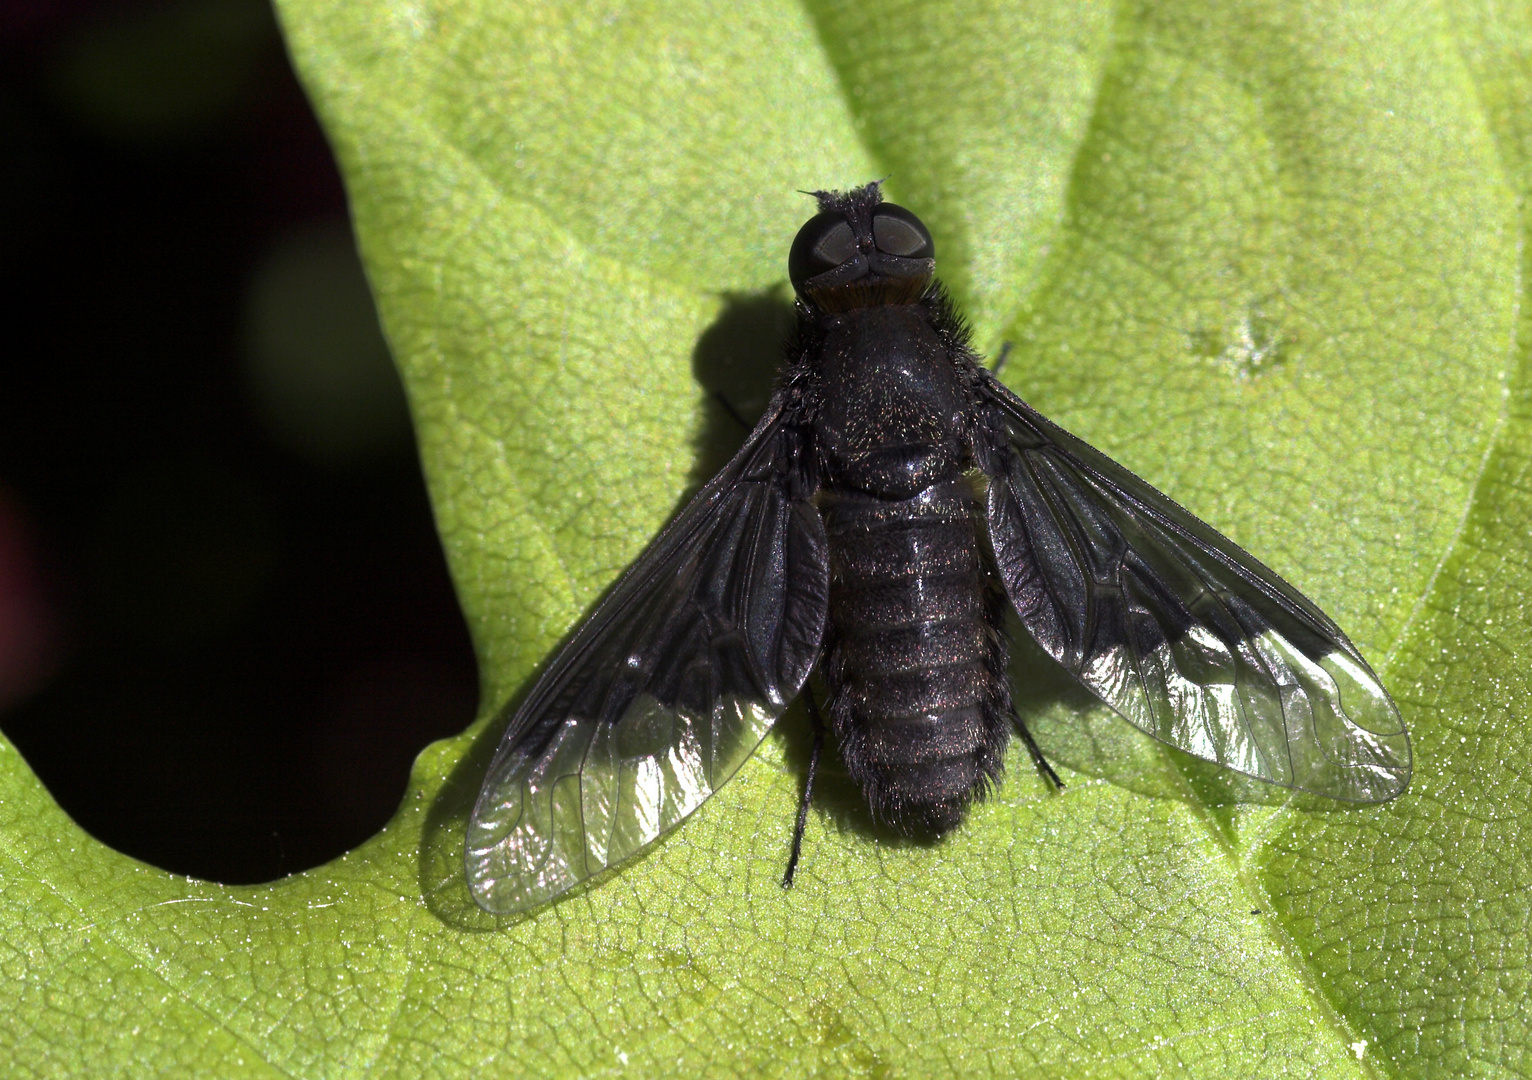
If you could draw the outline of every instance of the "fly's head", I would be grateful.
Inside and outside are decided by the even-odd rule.
[[[847,192],[814,192],[821,210],[800,228],[789,254],[789,277],[798,296],[811,307],[828,313],[880,305],[911,304],[924,297],[935,273],[934,246],[929,231],[913,213],[902,207],[882,201],[879,181]]]

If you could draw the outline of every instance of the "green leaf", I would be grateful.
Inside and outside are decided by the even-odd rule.
[[[0,1051],[18,1072],[224,1075],[730,1073],[774,1075],[1450,1075],[1527,1073],[1532,805],[1524,715],[1532,698],[1532,394],[1522,280],[1532,146],[1532,14],[1491,4],[967,4],[535,3],[525,0],[282,0],[290,46],[342,160],[364,255],[410,395],[439,524],[482,661],[483,722],[420,755],[403,808],[382,834],[333,864],[260,888],[179,880],[103,849],[68,821],[9,746],[0,749]],[[784,273],[786,245],[812,206],[796,189],[845,186],[887,174],[891,196],[922,215],[983,348],[1016,343],[1008,378],[1032,402],[1228,531],[1337,615],[1393,688],[1416,740],[1416,782],[1380,809],[1230,801],[1227,785],[1054,686],[1021,689],[1070,786],[1052,796],[1016,752],[1003,790],[941,845],[900,845],[872,833],[843,782],[812,816],[797,887],[778,889],[804,755],[801,725],[791,720],[714,800],[646,857],[532,918],[494,920],[473,909],[458,871],[463,820],[505,704],[718,457],[728,438],[706,390],[731,342],[756,367]]]

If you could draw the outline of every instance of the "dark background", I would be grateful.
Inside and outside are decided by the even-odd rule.
[[[0,358],[0,725],[67,812],[103,843],[171,871],[228,882],[264,881],[329,860],[376,831],[398,806],[415,753],[472,720],[477,692],[473,658],[434,531],[404,408],[353,249],[339,174],[287,61],[270,11],[258,0],[42,0],[0,7],[0,284],[6,340]]]

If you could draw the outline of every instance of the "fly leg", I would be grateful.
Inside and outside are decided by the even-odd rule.
[[[1022,721],[1016,717],[1016,726],[1038,769],[1054,786],[1056,790],[1062,790],[1065,786],[1045,757],[1035,739]]]
[[[991,366],[990,373],[998,378],[1007,361],[1012,348],[1012,343],[1007,341],[1002,344],[999,354]]]
[[[722,406],[731,418],[744,430],[748,433],[752,430],[752,425],[747,423],[725,395],[720,391],[714,391],[713,396]]]
[[[801,851],[801,845],[824,741],[825,728],[809,685],[804,683],[803,694],[813,725],[813,740],[808,771],[797,814],[789,861],[781,884],[784,889],[791,888]]]

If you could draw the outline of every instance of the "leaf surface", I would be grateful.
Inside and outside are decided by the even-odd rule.
[[[1532,16],[1488,5],[1104,4],[539,3],[499,0],[281,0],[291,50],[341,157],[363,254],[409,391],[439,525],[480,656],[485,698],[481,723],[420,755],[402,810],[381,834],[337,862],[267,886],[233,888],[175,878],[110,852],[70,824],[11,748],[0,749],[0,1051],[23,1072],[223,1075],[745,1073],[756,1075],[1454,1075],[1527,1072],[1530,789],[1524,728],[1532,655],[1532,411],[1522,257],[1532,144]],[[1393,688],[1416,741],[1416,783],[1381,809],[1320,806],[1254,795],[1136,736],[1040,668],[1020,696],[1070,787],[1053,796],[1013,748],[1008,781],[954,836],[932,847],[877,836],[846,784],[827,783],[793,891],[778,888],[807,746],[793,719],[695,818],[640,861],[531,918],[496,921],[473,908],[459,874],[464,817],[498,730],[495,718],[590,605],[739,437],[708,392],[722,387],[743,406],[768,385],[787,244],[813,206],[796,189],[848,186],[888,174],[888,192],[932,226],[941,266],[987,351],[1014,342],[1008,380],[1024,397],[1232,535],[1336,615]]]

